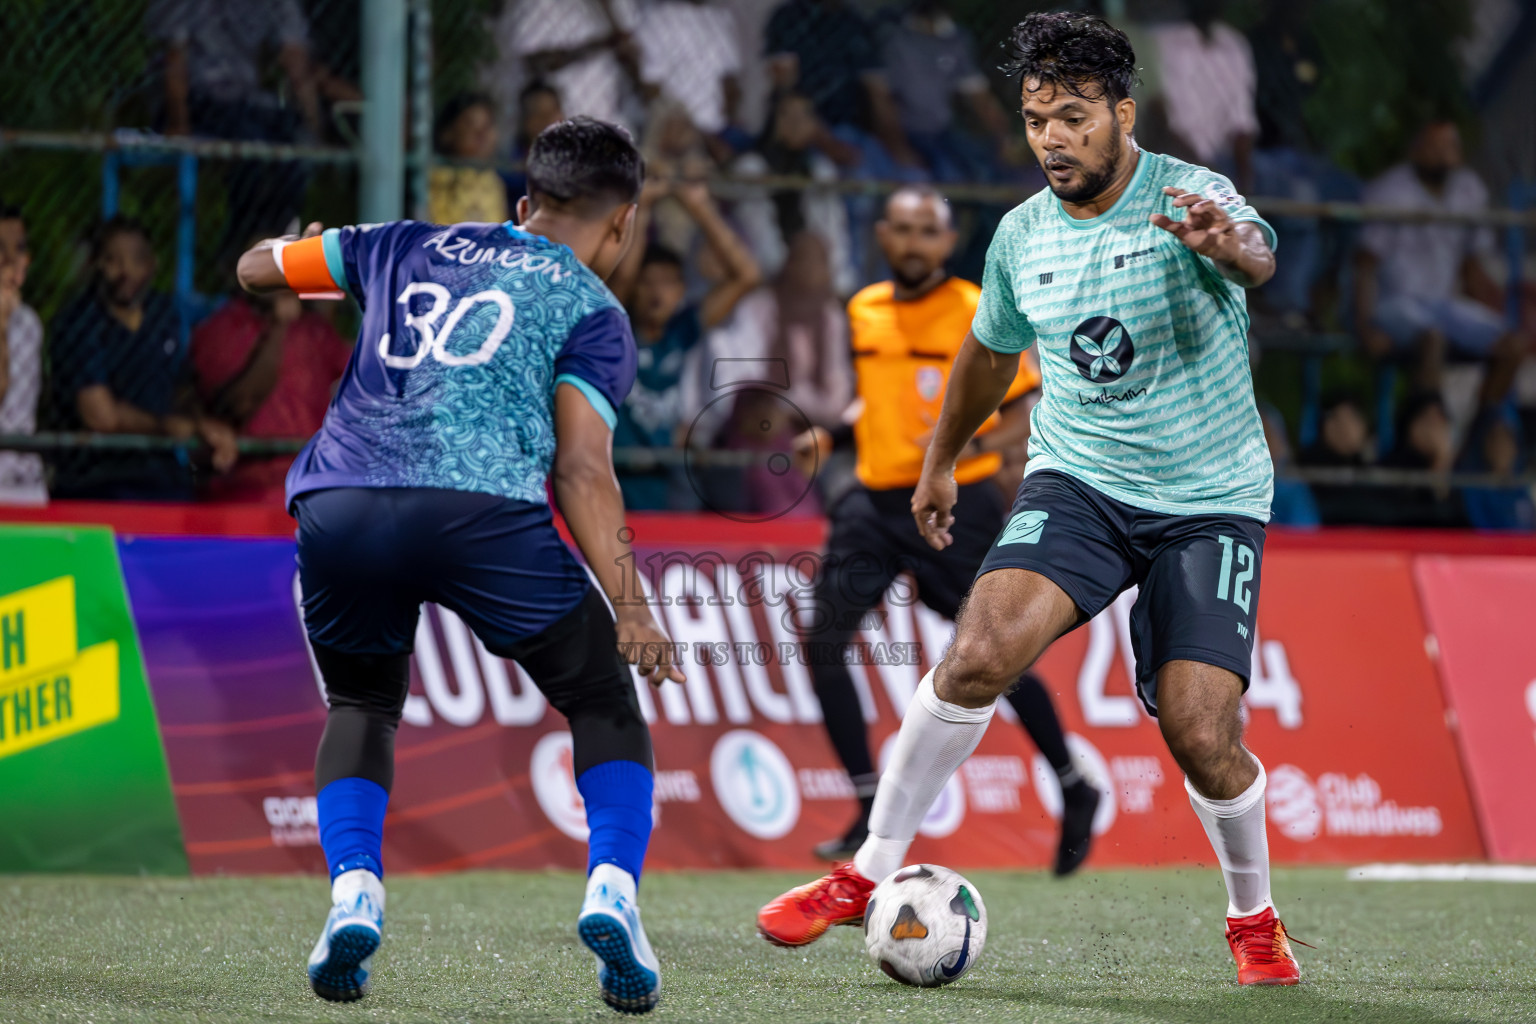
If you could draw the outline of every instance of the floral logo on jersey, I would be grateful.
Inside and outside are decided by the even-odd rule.
[[[1070,355],[1080,374],[1091,382],[1101,384],[1118,380],[1130,369],[1134,356],[1134,349],[1130,335],[1122,323],[1110,317],[1098,316],[1086,320],[1073,331],[1070,344]]]

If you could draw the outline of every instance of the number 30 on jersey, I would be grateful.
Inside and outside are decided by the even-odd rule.
[[[390,354],[391,335],[386,332],[379,340],[379,353],[386,366],[392,369],[414,369],[430,354],[439,363],[449,366],[478,366],[489,362],[511,331],[515,313],[511,298],[503,291],[491,289],[462,297],[449,313],[448,309],[453,297],[445,286],[429,282],[412,282],[402,290],[396,301],[404,310],[402,323],[416,334],[417,346],[409,355]],[[474,307],[486,302],[497,307],[496,320],[477,350],[465,355],[455,355],[448,350],[451,336]],[[431,303],[425,311],[417,313],[410,312],[410,300],[419,293],[429,296]],[[437,327],[446,312],[447,320]]]

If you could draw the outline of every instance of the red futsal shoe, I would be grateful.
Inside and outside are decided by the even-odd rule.
[[[834,925],[862,925],[866,907],[876,883],[865,878],[856,871],[851,862],[840,866],[824,877],[793,889],[770,902],[760,910],[757,918],[759,934],[769,942],[782,947],[797,947],[810,944]]]
[[[1240,918],[1228,917],[1226,935],[1237,966],[1239,985],[1294,985],[1300,982],[1300,969],[1292,951],[1286,929],[1272,908],[1266,908],[1256,914]]]

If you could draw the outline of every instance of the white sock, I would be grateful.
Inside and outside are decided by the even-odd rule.
[[[995,704],[973,709],[939,700],[933,686],[934,671],[930,671],[922,680],[905,715],[889,764],[882,774],[869,821],[870,834],[854,858],[855,869],[866,878],[878,882],[900,868],[924,816],[949,779],[979,744],[993,715]]]
[[[1185,786],[1196,814],[1200,818],[1220,864],[1229,896],[1228,917],[1248,917],[1272,906],[1264,798],[1267,776],[1261,763],[1257,777],[1250,787],[1236,798],[1222,801],[1208,799],[1197,792],[1186,777]]]
[[[636,902],[637,890],[637,882],[631,874],[613,863],[606,862],[596,865],[588,877],[587,893],[591,893],[595,888],[604,886],[619,892],[631,903]]]
[[[367,893],[382,913],[385,905],[385,892],[381,879],[369,870],[359,868],[343,872],[334,879],[332,887],[333,904],[352,903],[359,894]]]

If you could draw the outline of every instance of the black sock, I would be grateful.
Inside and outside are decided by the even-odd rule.
[[[1067,747],[1064,734],[1051,699],[1041,680],[1032,673],[1026,672],[1007,696],[1027,733],[1058,775],[1064,788],[1081,781],[1081,776],[1073,765]]]
[[[872,802],[877,777],[869,748],[867,728],[855,686],[845,666],[814,666],[815,691],[821,705],[824,725],[835,752],[853,784],[862,804],[866,801]]]

